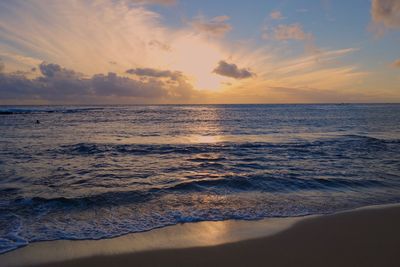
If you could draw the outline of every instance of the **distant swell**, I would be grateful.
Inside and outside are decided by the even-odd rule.
[[[317,150],[326,147],[330,148],[334,145],[345,150],[355,149],[358,150],[368,150],[372,148],[385,148],[386,144],[400,144],[400,139],[386,140],[366,136],[350,135],[345,135],[332,139],[328,139],[320,141],[307,142],[271,143],[260,142],[250,143],[241,143],[241,144],[225,142],[214,144],[197,144],[191,145],[183,144],[132,144],[128,145],[124,144],[111,144],[89,143],[81,143],[73,145],[64,145],[59,153],[69,153],[73,155],[90,155],[110,152],[131,154],[136,155],[159,154],[168,154],[172,153],[183,154],[190,154],[219,152],[223,152],[231,150],[254,150],[273,149],[277,150],[282,149],[291,149],[297,152],[313,152],[313,148]]]
[[[63,107],[55,108],[48,107],[44,108],[30,108],[26,107],[28,108],[16,108],[0,109],[0,115],[11,115],[26,114],[57,113],[61,113],[65,114],[72,113],[77,113],[101,110],[101,108],[61,108]]]

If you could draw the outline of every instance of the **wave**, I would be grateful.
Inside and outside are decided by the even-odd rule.
[[[369,136],[363,135],[356,135],[352,134],[354,135],[343,135],[343,138],[345,138],[348,140],[360,140],[371,143],[378,143],[376,144],[383,143],[381,144],[390,143],[400,143],[400,139],[386,139]]]
[[[316,148],[343,150],[347,150],[351,149],[355,151],[361,150],[382,149],[387,149],[386,144],[400,144],[400,139],[381,139],[373,137],[358,135],[343,135],[332,138],[327,138],[318,140],[306,141],[302,140],[300,141],[280,142],[276,143],[270,142],[246,142],[242,143],[230,142],[222,142],[210,144],[128,144],[96,143],[81,143],[61,146],[58,152],[76,155],[91,155],[112,152],[124,154],[140,155],[157,154],[161,155],[174,153],[179,154],[223,153],[229,151],[233,151],[238,154],[246,151],[257,152],[257,150],[263,150],[268,149],[276,151],[279,150],[286,150],[290,152],[312,152],[317,153]],[[191,161],[202,161],[209,160],[208,158],[195,158]]]
[[[254,175],[250,175],[248,176],[236,176],[216,179],[192,181],[178,184],[168,189],[170,190],[185,191],[205,191],[205,189],[213,189],[226,193],[228,188],[235,191],[239,190],[249,192],[249,191],[272,192],[293,192],[303,190],[325,190],[348,189],[352,189],[361,187],[365,188],[374,187],[384,187],[389,185],[384,182],[377,180],[354,180],[338,178],[321,179],[323,178],[313,179],[289,178],[282,178],[270,176]]]
[[[103,207],[143,202],[148,200],[151,196],[151,191],[148,192],[144,191],[122,191],[120,192],[108,192],[95,195],[90,195],[81,197],[71,198],[64,197],[50,198],[39,197],[27,198],[18,198],[13,201],[13,207],[25,208],[31,209],[31,208],[48,206],[46,207],[49,208],[78,209],[84,209],[96,207]]]
[[[242,176],[226,176],[221,178],[207,179],[199,179],[177,183],[163,187],[159,186],[146,190],[137,191],[133,190],[129,191],[121,191],[109,192],[73,198],[60,197],[52,198],[37,197],[29,198],[18,198],[9,203],[10,209],[39,210],[47,209],[66,210],[84,210],[94,208],[99,208],[119,206],[147,202],[154,199],[158,199],[166,195],[173,195],[186,194],[192,192],[221,195],[232,194],[239,192],[244,192],[295,193],[301,191],[333,191],[354,190],[358,188],[381,188],[390,187],[390,184],[383,181],[370,179],[356,180],[341,178],[331,178],[327,179],[319,178],[310,179],[283,177],[278,177],[271,175],[252,175]]]
[[[62,146],[59,153],[65,153],[75,155],[89,155],[105,153],[110,152],[115,152],[123,154],[141,155],[150,154],[158,154],[158,155],[174,153],[185,154],[202,153],[213,150],[212,146],[196,145],[171,145],[141,144],[107,144],[85,143],[78,143],[80,144],[68,145]],[[213,148],[217,149],[223,148],[219,145]]]

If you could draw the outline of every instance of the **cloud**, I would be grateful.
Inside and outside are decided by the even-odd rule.
[[[126,103],[156,103],[172,101],[177,102],[189,99],[194,92],[193,88],[187,81],[186,77],[181,73],[170,71],[159,71],[148,69],[136,69],[136,73],[148,76],[148,79],[136,79],[120,76],[116,73],[100,74],[96,74],[90,77],[85,77],[81,74],[72,70],[64,68],[56,64],[51,64],[43,63],[39,65],[39,69],[42,75],[33,79],[29,79],[22,73],[0,73],[0,103],[13,103],[18,102],[33,103],[38,101],[44,103],[68,103],[72,104],[87,103],[109,103],[115,101],[120,103],[122,99]]]
[[[41,64],[40,63],[43,61],[32,57],[27,56],[18,54],[16,53],[5,51],[0,51],[0,56],[5,59],[8,60],[19,62],[23,65],[29,66]]]
[[[373,22],[379,25],[383,26],[387,28],[400,28],[400,0],[372,0],[371,11]]]
[[[130,69],[126,71],[126,73],[138,76],[143,82],[143,76],[149,81],[157,81],[163,83],[162,87],[168,86],[173,90],[169,90],[169,97],[180,98],[190,98],[195,92],[192,85],[190,84],[188,79],[183,73],[179,71],[161,70],[150,68],[138,68],[134,69]]]
[[[35,79],[28,79],[23,73],[17,72],[15,73],[0,73],[0,95],[1,103],[8,103],[7,101],[11,100],[11,103],[19,102],[27,100],[28,101],[46,100],[46,102],[51,102],[59,100],[67,102],[74,98],[78,100],[90,93],[90,88],[87,80],[74,77],[70,77],[68,78],[60,76],[42,76]]]
[[[182,73],[176,71],[162,70],[155,69],[149,68],[138,68],[134,69],[130,69],[126,71],[126,73],[139,76],[155,77],[160,78],[167,78],[176,79],[181,76],[182,76]]]
[[[48,64],[44,62],[39,65],[39,69],[42,75],[45,77],[51,78],[56,77],[64,77],[68,78],[75,77],[79,77],[80,75],[75,72],[74,71],[63,68],[60,65],[56,64]]]
[[[266,40],[272,39],[280,41],[286,41],[291,40],[304,41],[305,51],[310,54],[319,54],[320,50],[315,44],[315,39],[313,33],[308,33],[304,31],[302,25],[298,23],[292,24],[281,24],[275,27],[268,27],[266,24],[263,29],[262,36],[263,39]]]
[[[215,36],[222,36],[224,35],[231,30],[232,30],[232,26],[226,22],[230,19],[229,18],[228,16],[218,16],[211,19],[212,20],[207,20],[201,17],[194,20],[190,23],[194,29],[200,32],[201,32]]]
[[[392,63],[392,65],[393,67],[400,68],[400,59],[397,60]]]
[[[250,84],[244,88],[252,88],[253,92],[258,92],[272,86],[294,88],[302,87],[307,88],[317,88],[323,90],[346,90],[364,86],[372,73],[367,72],[354,62],[346,60],[348,56],[358,52],[359,48],[349,48],[334,50],[321,49],[320,53],[314,54],[305,53],[297,56],[283,58],[279,55],[288,48],[284,46],[277,48],[266,47],[259,51],[255,51],[253,56],[246,55],[246,59],[236,58],[232,62],[243,62],[244,66],[251,65],[256,71],[257,76],[253,79],[245,80],[233,85],[233,87],[241,86],[245,82]],[[248,93],[252,90],[245,89]],[[289,102],[295,99],[288,99]]]
[[[274,11],[270,13],[269,16],[271,19],[275,20],[279,20],[284,18],[281,12],[279,11]]]
[[[297,23],[293,24],[287,25],[282,24],[277,26],[274,30],[274,38],[277,40],[304,40],[312,38],[312,34],[308,33],[305,33],[301,25]]]
[[[91,87],[97,96],[103,96],[110,97],[108,96],[128,97],[155,98],[166,97],[168,94],[167,90],[164,88],[164,84],[160,81],[156,79],[152,79],[146,82],[135,80],[125,77],[121,77],[114,73],[109,73],[105,75],[103,74],[97,74],[93,76],[90,80]]]
[[[217,66],[214,70],[213,72],[220,75],[236,79],[244,79],[252,77],[256,74],[253,73],[247,69],[239,69],[237,65],[235,64],[230,64],[225,61],[220,61]]]
[[[167,44],[157,40],[152,40],[148,42],[148,44],[150,47],[157,48],[161,50],[167,51],[167,52],[171,51],[171,49],[170,45]]]
[[[268,27],[266,24],[263,29],[262,36],[263,39],[266,40],[272,39],[280,41],[285,41],[292,40],[303,41],[305,46],[305,51],[311,54],[318,54],[321,50],[315,45],[314,36],[312,33],[308,33],[304,31],[302,25],[298,23],[293,24],[281,24],[275,27]]]

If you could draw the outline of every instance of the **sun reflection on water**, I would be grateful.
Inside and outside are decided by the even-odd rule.
[[[189,138],[188,138],[190,143],[216,143],[224,141],[222,136],[213,136],[195,135],[191,135],[193,136],[189,136]]]

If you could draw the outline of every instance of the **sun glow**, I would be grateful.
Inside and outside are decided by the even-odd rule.
[[[176,41],[173,45],[173,50],[171,54],[171,62],[172,68],[182,71],[192,78],[193,78],[196,89],[207,90],[215,90],[220,88],[222,82],[226,81],[228,79],[218,75],[213,72],[218,63],[224,56],[220,48],[215,45],[213,45],[200,35],[184,35],[176,40]]]

